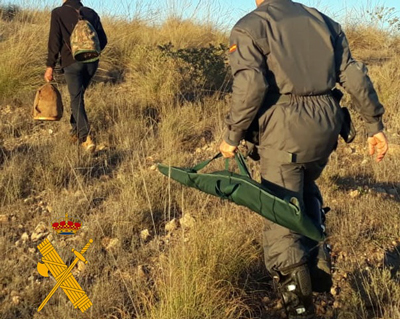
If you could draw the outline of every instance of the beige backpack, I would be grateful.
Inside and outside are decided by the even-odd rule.
[[[60,92],[58,90],[53,84],[47,83],[38,89],[36,95],[33,107],[33,116],[34,120],[51,121],[58,121],[62,118],[63,112],[63,105]]]

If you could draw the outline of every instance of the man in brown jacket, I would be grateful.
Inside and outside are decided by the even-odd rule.
[[[98,15],[94,10],[83,6],[79,0],[64,0],[63,5],[54,9],[51,14],[51,18],[48,45],[48,54],[46,64],[47,66],[44,77],[48,83],[53,79],[53,71],[59,57],[62,70],[66,80],[71,100],[71,116],[70,120],[71,128],[71,139],[79,141],[84,150],[92,153],[95,149],[95,144],[90,134],[90,127],[85,108],[84,99],[84,94],[91,81],[98,67],[99,61],[87,62],[81,62],[74,60],[71,50],[70,37],[73,30],[78,21],[79,13],[84,18],[90,22],[96,31],[100,44],[100,49],[103,50],[107,43],[107,38]]]
[[[258,149],[261,159],[261,173],[263,182],[283,196],[289,191],[297,194],[303,210],[323,227],[324,214],[321,195],[315,182],[322,172],[331,153],[335,149],[343,120],[343,112],[331,92],[338,82],[354,99],[356,106],[366,125],[370,154],[377,152],[377,162],[381,161],[387,152],[388,146],[382,123],[383,108],[367,73],[366,67],[352,58],[346,37],[338,23],[316,10],[290,0],[256,0],[257,8],[238,21],[231,32],[229,60],[234,78],[232,104],[226,120],[227,128],[220,150],[225,157],[233,157],[240,141],[245,138],[253,121],[259,122],[259,142]],[[267,222],[264,232],[264,250],[266,267],[277,281],[289,318],[314,318],[312,291],[329,291],[332,284],[328,248],[276,224]]]

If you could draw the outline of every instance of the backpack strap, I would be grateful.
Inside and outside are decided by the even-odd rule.
[[[83,17],[80,10],[81,10],[82,6],[78,9],[75,8],[70,5],[66,4],[63,5],[66,7],[68,7],[74,10],[78,15],[78,21],[83,19]],[[72,53],[72,50],[70,46],[65,40],[64,38],[64,42],[71,53]]]
[[[79,7],[79,9],[77,9],[67,4],[65,4],[65,6],[71,8],[78,14],[78,18],[79,20],[83,19],[83,17],[81,13],[81,8],[84,6]]]

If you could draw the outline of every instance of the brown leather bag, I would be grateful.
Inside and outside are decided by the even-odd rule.
[[[33,116],[34,120],[49,121],[58,121],[62,118],[63,112],[63,105],[60,92],[58,90],[53,84],[47,83],[37,90],[37,91],[33,107]]]

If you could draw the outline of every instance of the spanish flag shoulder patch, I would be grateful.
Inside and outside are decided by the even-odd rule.
[[[238,45],[234,44],[230,47],[229,52],[230,53],[232,53],[236,51],[237,50],[237,46]]]

